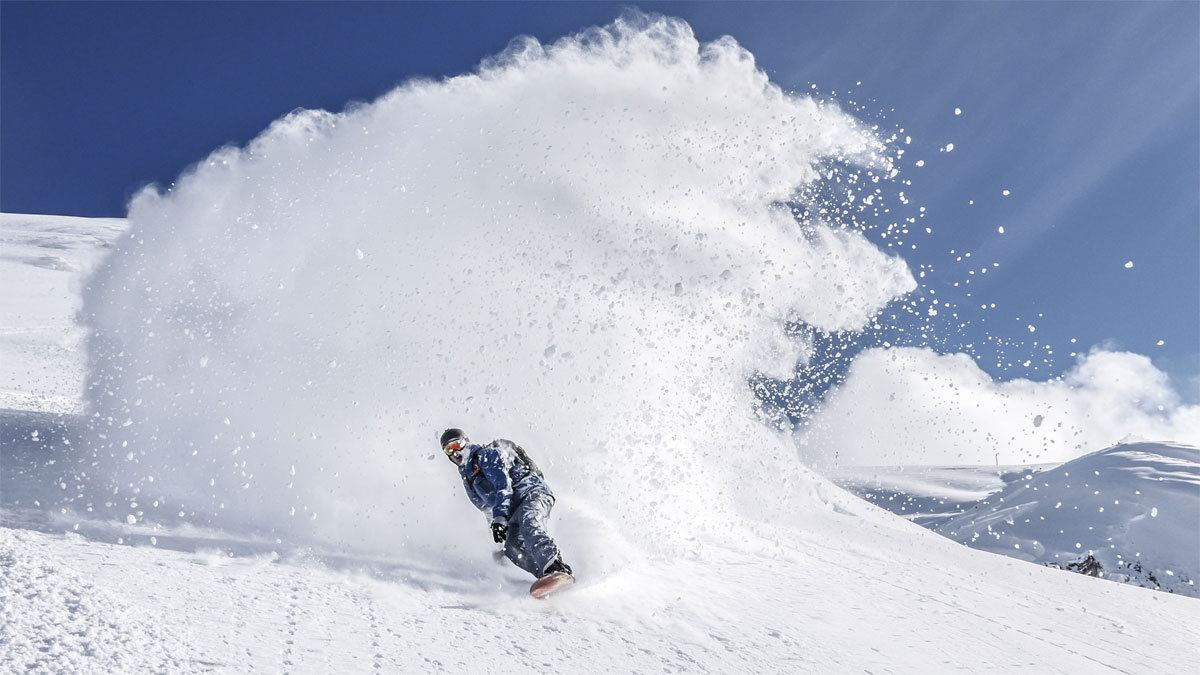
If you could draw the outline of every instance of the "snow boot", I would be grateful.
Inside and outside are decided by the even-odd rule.
[[[571,569],[567,564],[565,564],[560,556],[553,561],[544,571],[543,576],[544,576],[556,573],[561,573],[574,576]]]
[[[542,576],[532,584],[529,591],[531,596],[537,599],[543,599],[553,594],[558,590],[574,584],[575,580],[571,573],[571,568],[564,563],[560,556],[547,566]]]

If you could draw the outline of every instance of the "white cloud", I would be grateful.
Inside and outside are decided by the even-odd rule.
[[[1021,379],[1002,383],[994,381],[965,354],[939,355],[925,348],[870,349],[855,359],[844,385],[832,395],[801,438],[802,449],[813,462],[852,465],[916,464],[943,465],[994,464],[998,459],[1001,464],[1062,462],[1130,438],[1172,441],[1200,445],[1200,406],[1183,404],[1166,376],[1143,355],[1094,349],[1059,379],[1039,383]]]

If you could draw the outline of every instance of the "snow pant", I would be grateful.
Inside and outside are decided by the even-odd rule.
[[[558,547],[546,530],[546,521],[555,502],[554,496],[546,489],[539,487],[530,491],[516,504],[509,520],[509,526],[505,547],[505,554],[512,563],[536,577],[541,577],[544,571],[560,554]]]

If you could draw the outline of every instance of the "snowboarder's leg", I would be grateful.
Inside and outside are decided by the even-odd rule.
[[[528,495],[518,508],[515,515],[517,523],[510,523],[510,527],[515,524],[519,532],[519,546],[527,564],[520,566],[539,578],[546,568],[560,556],[560,552],[556,544],[546,530],[546,521],[554,504],[554,497],[546,492],[539,491]]]
[[[535,576],[540,576],[540,570],[536,569],[532,557],[524,552],[524,544],[519,525],[523,505],[519,504],[515,510],[509,526],[508,534],[506,539],[504,553],[513,564]]]

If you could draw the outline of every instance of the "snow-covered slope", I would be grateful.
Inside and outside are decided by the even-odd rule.
[[[1030,473],[935,528],[947,537],[974,547],[1041,563],[1078,567],[1082,564],[1084,573],[1200,597],[1200,471],[1200,450],[1192,447],[1158,443],[1133,443],[1114,446],[1079,458],[1052,469]]]
[[[85,330],[74,322],[75,313],[81,306],[80,294],[82,281],[128,224],[122,219],[93,219],[40,215],[0,214],[0,342],[0,409],[51,410],[61,412],[77,411],[81,400],[86,356],[83,346]]]
[[[1051,467],[1053,465],[1031,465],[1027,466],[966,466],[944,467],[918,466],[834,467],[824,469],[823,473],[838,485],[869,502],[927,527],[935,526],[961,513],[979,501],[1001,490],[1008,484],[1033,471]]]
[[[132,525],[119,518],[49,506],[47,496],[75,491],[92,467],[71,447],[86,443],[87,417],[11,410],[0,416],[0,645],[0,670],[37,673],[190,672],[246,673],[499,672],[925,673],[929,672],[1130,673],[1190,672],[1200,665],[1195,629],[1200,603],[971,550],[865,503],[812,476],[795,489],[808,491],[815,506],[775,526],[745,521],[740,539],[699,536],[676,555],[629,556],[620,567],[589,559],[614,553],[588,549],[589,506],[563,494],[552,527],[573,546],[582,582],[570,593],[540,604],[526,596],[528,578],[492,560],[487,543],[459,552],[453,564],[435,566],[401,549],[376,557],[317,547],[298,547],[243,533],[150,521]],[[54,321],[69,325],[74,298],[42,307]],[[22,291],[5,284],[0,303]],[[447,526],[481,529],[474,520]]]
[[[1114,580],[1196,597],[1200,594],[1200,460],[1200,451],[1190,446],[1162,443],[1125,443],[1059,465],[980,467],[883,467],[841,468],[827,474],[839,485],[866,500],[971,547]]]
[[[484,556],[464,558],[455,568],[432,569],[399,557],[379,561],[228,542],[241,553],[228,555],[220,540],[175,540],[181,551],[152,546],[144,535],[125,547],[77,536],[0,528],[0,661],[13,670],[39,672],[215,672],[226,673],[515,672],[608,673],[664,672],[757,673],[927,672],[1130,673],[1190,672],[1200,661],[1194,626],[1200,614],[1195,600],[1092,579],[966,548],[862,503],[807,516],[801,528],[752,534],[738,547],[698,543],[694,555],[639,560],[616,573],[582,578],[578,589],[540,604],[525,593],[528,580]]]

